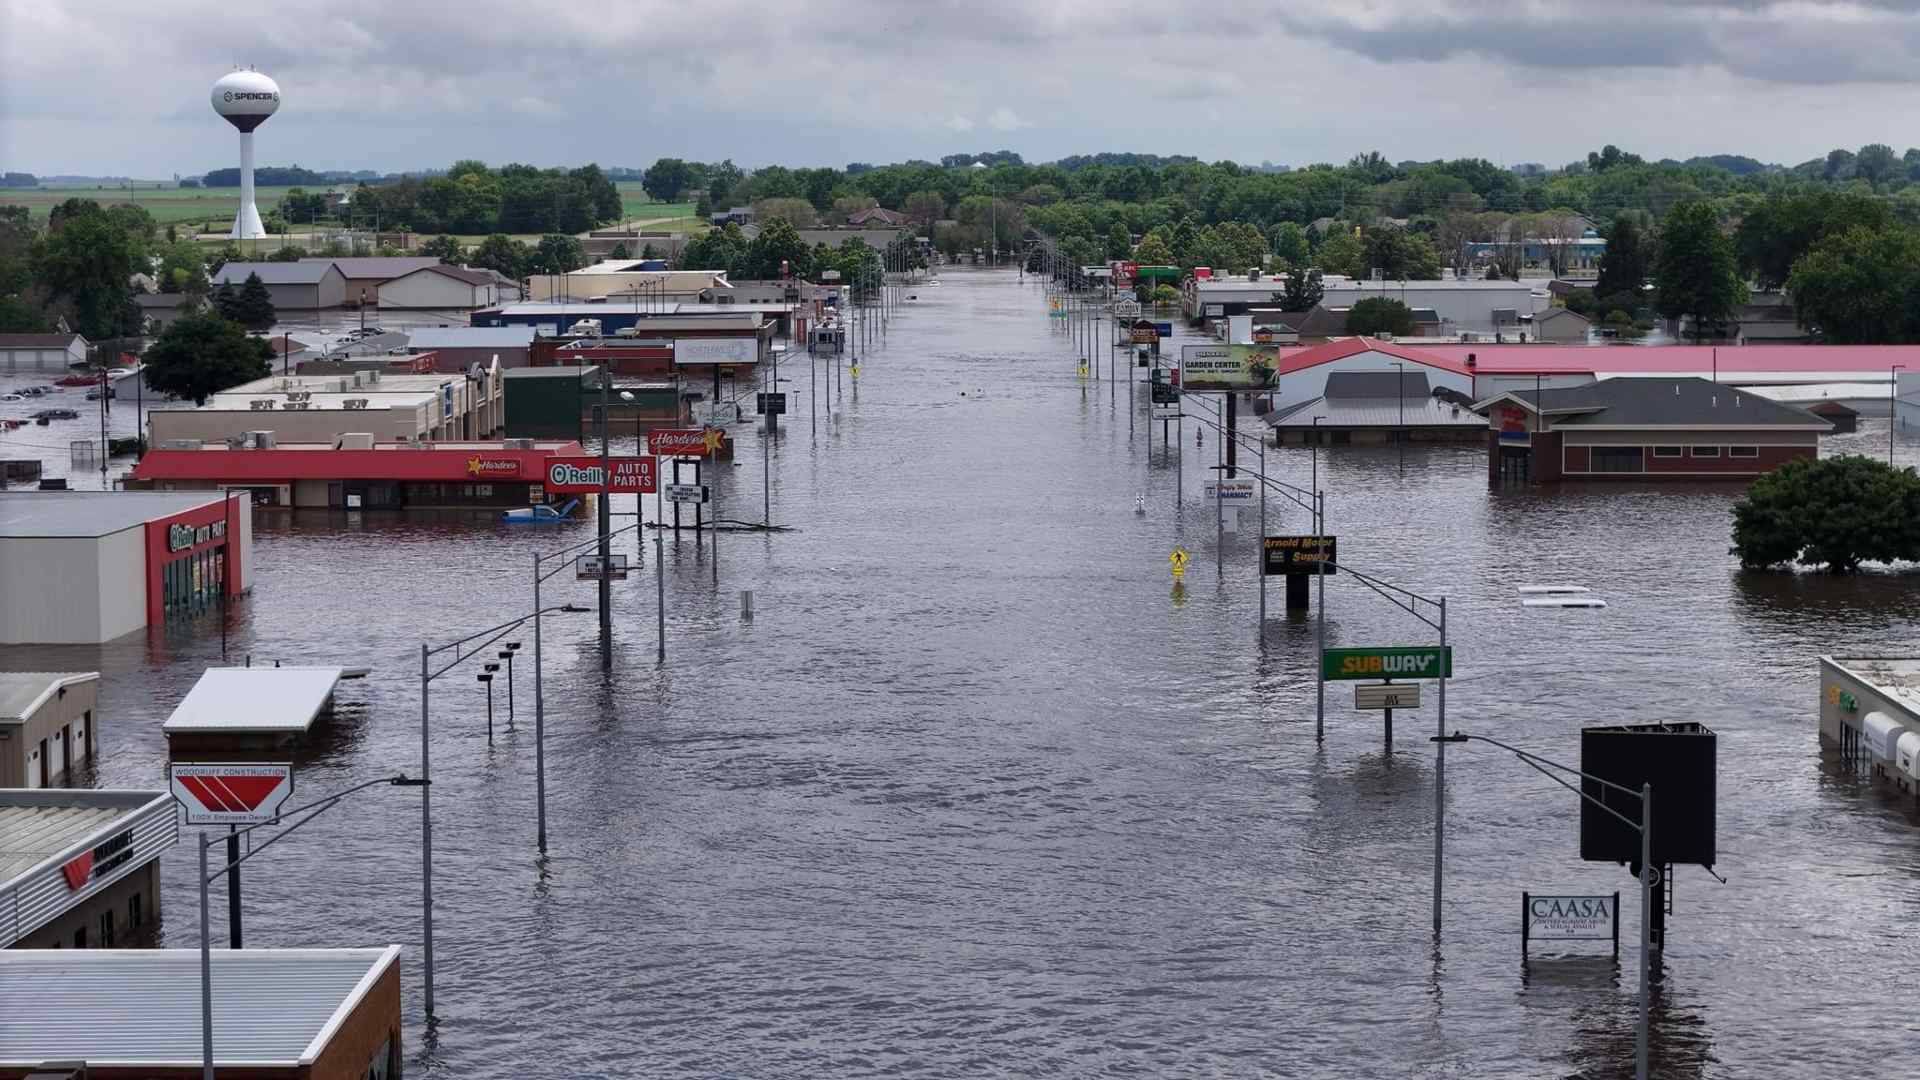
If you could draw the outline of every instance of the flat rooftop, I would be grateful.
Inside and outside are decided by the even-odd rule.
[[[1828,659],[1872,685],[1875,689],[1898,702],[1916,715],[1920,717],[1920,657],[1834,657]]]
[[[202,1060],[199,950],[0,950],[0,1044],[0,1069],[29,1069],[45,1061],[83,1059],[94,1068],[198,1069]],[[213,1057],[224,1066],[295,1067],[312,1064],[382,975],[399,962],[400,947],[341,949],[212,949]]]
[[[227,496],[218,492],[21,492],[0,492],[0,539],[31,538],[97,538],[143,526],[148,522],[221,502]]]
[[[58,692],[67,687],[99,680],[99,672],[0,672],[0,723],[23,720],[35,712]]]
[[[121,827],[119,823],[158,802],[172,799],[166,791],[55,789],[0,789],[0,889],[6,889],[50,860],[92,844]],[[0,992],[0,1017],[15,1015]],[[9,1026],[0,1024],[0,1032]]]
[[[307,731],[325,707],[345,669],[336,667],[231,667],[207,669],[162,727],[166,735],[213,732],[232,734],[298,734]]]

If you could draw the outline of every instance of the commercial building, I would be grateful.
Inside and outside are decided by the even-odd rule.
[[[1402,367],[1391,371],[1333,371],[1325,377],[1323,395],[1276,409],[1263,417],[1279,444],[1325,442],[1337,445],[1406,442],[1477,441],[1485,437],[1485,419],[1456,401],[1433,397],[1426,370]]]
[[[1468,365],[1475,372],[1475,398],[1483,399],[1508,389],[1534,389],[1537,380],[1546,387],[1574,386],[1600,379],[1623,377],[1669,377],[1700,378],[1745,388],[1842,383],[1877,383],[1877,413],[1874,401],[1846,402],[1866,415],[1887,415],[1890,381],[1896,367],[1910,367],[1914,373],[1900,391],[1904,395],[1911,389],[1919,403],[1920,381],[1920,346],[1747,345],[1743,346],[1697,346],[1422,344],[1415,347],[1422,354]]]
[[[99,736],[96,719],[98,672],[0,672],[0,788],[43,788],[71,785],[77,771],[97,759]]]
[[[1568,344],[1583,343],[1588,339],[1591,322],[1587,317],[1566,308],[1550,308],[1533,315],[1530,322],[1531,341],[1543,343]],[[1523,331],[1528,327],[1523,319]]]
[[[378,285],[377,300],[380,309],[426,309],[466,311],[521,299],[520,287],[493,271],[443,265],[436,262],[386,280]]]
[[[1536,315],[1550,307],[1550,295],[1539,283],[1445,278],[1436,280],[1362,281],[1335,275],[1323,277],[1323,307],[1349,309],[1362,298],[1383,297],[1398,300],[1415,309],[1432,309],[1439,334],[1447,336],[1467,334],[1488,337],[1517,334],[1523,316]],[[1217,276],[1187,278],[1182,287],[1184,312],[1191,319],[1219,319],[1247,313],[1252,307],[1272,307],[1275,294],[1284,290],[1284,277]]]
[[[283,314],[290,311],[340,308],[347,300],[347,279],[332,260],[294,262],[228,262],[211,278],[214,289],[230,284],[236,290],[240,289],[250,275],[257,275],[266,287],[277,311]]]
[[[479,327],[475,326],[420,327],[406,331],[407,343],[404,347],[410,355],[433,355],[432,370],[444,372],[465,372],[475,364],[489,366],[496,358],[505,370],[529,365],[529,349],[536,335],[532,326]]]
[[[1570,479],[1750,479],[1797,458],[1817,458],[1819,436],[1831,431],[1831,425],[1813,414],[1740,389],[1697,378],[1611,378],[1587,385],[1558,389],[1508,391],[1472,406],[1488,418],[1488,471],[1490,484],[1512,479],[1546,482]]]
[[[629,304],[698,303],[702,295],[730,289],[724,270],[641,270],[643,260],[637,259],[607,260],[564,274],[537,275],[529,279],[529,301],[575,303],[593,301]]]
[[[437,258],[429,256],[360,257],[334,257],[319,256],[302,259],[303,264],[331,264],[337,267],[343,278],[344,302],[348,307],[379,303],[383,286],[388,282],[427,267],[440,265]]]
[[[147,411],[151,443],[157,448],[171,444],[233,441],[268,447],[282,442],[329,443],[348,433],[368,433],[378,440],[485,440],[501,428],[502,370],[498,365],[475,365],[459,375],[433,372],[433,358],[420,356],[403,360],[410,371],[401,374],[365,369],[337,373],[305,374],[269,376],[212,396],[201,407],[180,403]]]
[[[84,1061],[86,1080],[200,1080],[203,1056],[201,961],[198,949],[130,950],[22,951],[0,953],[0,1000],[7,1003],[7,1022],[0,1025],[0,1080],[74,1076],[72,1071],[41,1071],[52,1063]],[[216,1076],[249,1080],[390,1080],[402,1074],[399,946],[356,949],[215,949],[211,951],[212,1045]]]
[[[0,947],[8,950],[110,948],[142,940],[159,918],[158,856],[177,841],[177,806],[166,791],[0,789],[0,926]],[[0,989],[1,1040],[20,1031],[29,993],[17,985]],[[46,1056],[72,1059],[72,1052]]]
[[[311,734],[317,722],[333,713],[335,691],[340,680],[364,674],[335,667],[220,667],[207,669],[163,725],[170,761],[206,762],[289,761]]]
[[[12,373],[24,371],[67,372],[74,366],[86,362],[90,345],[82,335],[70,333],[35,334],[23,333],[0,334],[0,372]]]
[[[1274,399],[1281,407],[1326,396],[1329,376],[1342,372],[1422,373],[1430,390],[1444,389],[1470,401],[1473,387],[1472,371],[1464,364],[1439,357],[1427,351],[1370,337],[1346,337],[1305,349],[1279,351],[1277,362]]]
[[[320,443],[280,443],[268,448],[231,447],[225,443],[198,444],[196,448],[158,446],[146,454],[129,478],[128,486],[161,492],[244,491],[251,494],[254,505],[335,510],[490,509],[521,507],[544,501],[543,480],[548,457],[584,454],[578,443],[567,441],[536,442],[531,439],[478,442],[376,442],[370,435],[359,433]]]
[[[1920,657],[1820,657],[1819,737],[1822,743],[1838,747],[1848,766],[1920,799]]]
[[[224,597],[245,593],[251,586],[252,521],[248,499],[216,492],[93,492],[49,491],[0,493],[0,644],[98,643],[216,610]]]

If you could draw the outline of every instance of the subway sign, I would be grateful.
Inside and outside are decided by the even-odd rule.
[[[1322,656],[1322,677],[1329,680],[1424,679],[1451,677],[1451,648],[1436,647],[1378,647],[1335,649],[1324,650]]]

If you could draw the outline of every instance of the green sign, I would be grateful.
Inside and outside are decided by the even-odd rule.
[[[1332,680],[1423,679],[1451,677],[1451,648],[1443,649],[1436,647],[1382,647],[1327,649],[1322,654],[1323,679]]]

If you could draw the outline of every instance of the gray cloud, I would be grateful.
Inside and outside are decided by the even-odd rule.
[[[1851,4],[1624,0],[1603,7],[1552,0],[1497,4],[1462,0],[1214,0],[1199,6],[1140,0],[794,0],[775,6],[741,0],[528,6],[523,0],[336,0],[324,5],[258,0],[240,18],[226,1],[32,3],[0,0],[0,164],[36,172],[193,173],[232,162],[232,135],[206,108],[205,87],[236,62],[255,65],[281,81],[286,105],[259,135],[262,162],[385,169],[442,166],[457,158],[643,165],[662,155],[808,164],[883,161],[1004,145],[1037,159],[1113,148],[1301,163],[1377,148],[1397,159],[1475,154],[1499,160],[1566,161],[1605,141],[1657,155],[1731,151],[1796,161],[1836,146],[1898,138],[1920,97],[1908,75],[1920,59],[1920,3],[1873,0]]]

